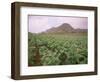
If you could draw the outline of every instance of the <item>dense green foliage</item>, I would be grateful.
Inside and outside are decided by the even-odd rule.
[[[79,64],[86,64],[87,62],[88,57],[86,56],[88,56],[87,47],[87,35],[85,34],[79,34],[75,33],[71,34],[72,33],[68,34],[35,34],[29,33],[28,38],[28,64],[29,66],[44,65],[64,65]]]

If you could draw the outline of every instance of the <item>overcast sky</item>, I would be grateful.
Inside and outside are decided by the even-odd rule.
[[[28,26],[29,32],[35,33],[39,33],[48,30],[46,29],[50,29],[50,28],[59,26],[64,23],[68,23],[69,24],[74,28],[77,29],[75,28],[87,29],[88,27],[88,18],[86,17],[69,17],[65,16],[67,17],[57,16],[39,16],[29,15],[28,18]]]

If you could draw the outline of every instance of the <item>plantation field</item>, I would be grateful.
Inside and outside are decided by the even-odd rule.
[[[77,33],[61,34],[33,34],[29,32],[28,37],[28,65],[31,66],[37,66],[54,65],[64,65],[81,64],[87,64],[88,55],[87,42],[87,34],[85,33]]]

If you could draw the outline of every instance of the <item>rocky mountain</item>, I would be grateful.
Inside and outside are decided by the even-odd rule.
[[[63,24],[57,27],[53,27],[49,29],[42,33],[74,33],[87,32],[87,29],[74,29],[71,25],[67,23],[63,23]]]

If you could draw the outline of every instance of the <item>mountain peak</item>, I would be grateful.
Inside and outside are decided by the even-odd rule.
[[[71,25],[67,23],[64,23],[59,26],[71,26]]]
[[[79,32],[86,32],[88,30],[86,29],[87,30],[79,29],[74,29],[71,25],[67,23],[65,23],[61,24],[61,25],[57,27],[53,27],[49,29],[42,33],[66,33]]]
[[[65,30],[73,30],[73,28],[70,24],[66,23],[64,23],[61,25],[57,27]]]

